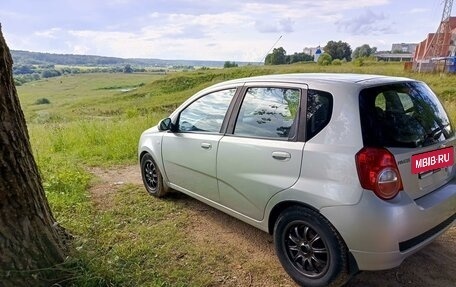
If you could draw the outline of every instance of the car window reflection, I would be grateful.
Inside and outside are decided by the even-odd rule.
[[[296,89],[278,88],[265,88],[249,88],[246,93],[236,123],[234,134],[243,136],[275,138],[286,139],[293,135],[291,131],[297,117],[300,99],[300,90]]]
[[[186,132],[196,131],[201,132],[219,133],[226,113],[230,103],[237,89],[229,89],[227,90],[218,91],[204,96],[196,100],[181,112],[178,125],[179,131]]]

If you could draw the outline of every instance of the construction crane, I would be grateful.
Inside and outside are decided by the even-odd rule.
[[[442,50],[445,45],[445,39],[446,35],[450,35],[451,29],[450,24],[450,20],[453,4],[453,0],[444,0],[444,7],[440,24],[436,32],[433,36],[431,43],[426,49],[424,56],[424,59],[429,61],[430,59],[438,57],[444,57],[449,56],[449,51],[445,51],[442,55]]]

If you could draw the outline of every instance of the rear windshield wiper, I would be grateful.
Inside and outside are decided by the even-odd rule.
[[[441,125],[430,132],[426,134],[423,140],[423,145],[435,143],[440,137],[444,132],[445,137],[448,137],[448,133],[445,128],[449,126],[451,124],[447,124],[445,125]]]

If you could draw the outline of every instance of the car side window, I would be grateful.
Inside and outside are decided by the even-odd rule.
[[[306,141],[311,139],[323,129],[329,122],[332,114],[333,98],[331,94],[327,92],[316,90],[310,90],[309,88],[307,95],[307,101],[306,124]]]
[[[299,110],[300,96],[300,89],[263,87],[258,88],[249,88],[246,93],[237,118],[234,133],[235,135],[253,137],[281,139],[286,140],[294,135],[293,127]]]
[[[237,89],[229,89],[227,90],[223,90],[211,93],[201,97],[196,100],[184,109],[180,114],[178,124],[179,131],[184,132],[198,132],[219,133],[226,113],[233,97]]]

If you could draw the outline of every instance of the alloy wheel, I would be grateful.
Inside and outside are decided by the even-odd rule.
[[[288,257],[288,258],[296,270],[307,277],[316,278],[323,276],[329,268],[329,252],[324,240],[322,238],[312,227],[303,222],[291,222],[285,232],[284,248]]]
[[[159,182],[156,166],[152,160],[147,160],[147,161],[144,166],[144,176],[146,185],[153,191],[157,189]]]

